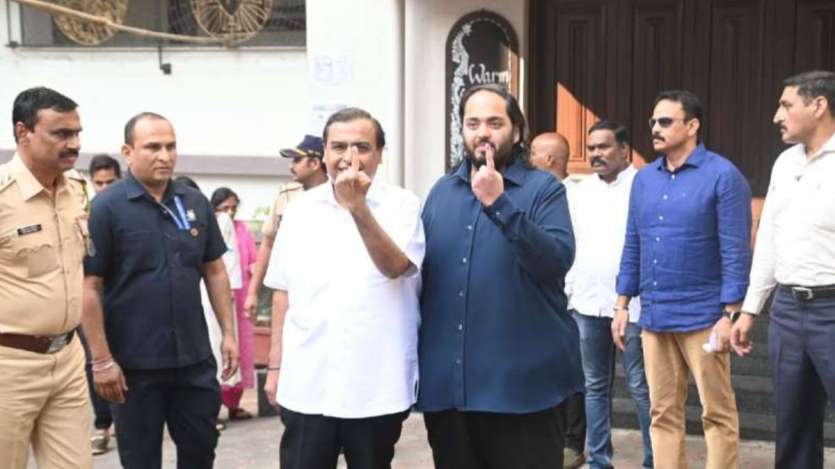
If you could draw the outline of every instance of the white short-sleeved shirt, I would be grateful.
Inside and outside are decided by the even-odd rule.
[[[420,267],[426,250],[418,197],[403,189],[376,180],[369,189],[367,202],[376,220],[415,267],[397,279],[389,279],[379,272],[370,257],[351,215],[336,203],[331,183],[326,183],[300,194],[287,209],[279,228],[264,283],[271,288],[288,291],[289,306],[284,323],[281,371],[276,399],[281,405],[297,412],[344,418],[363,418],[405,411],[415,402],[418,375],[417,360],[417,335],[420,318],[419,313]]]

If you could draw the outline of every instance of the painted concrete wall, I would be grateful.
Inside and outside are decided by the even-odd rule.
[[[124,123],[135,113],[148,110],[163,114],[173,122],[177,133],[180,154],[275,157],[279,148],[293,146],[299,142],[309,126],[309,105],[307,53],[303,48],[260,48],[225,49],[167,48],[163,50],[163,60],[172,64],[173,74],[165,75],[159,70],[157,50],[152,48],[9,48],[6,13],[10,4],[12,12],[12,38],[16,33],[18,3],[0,0],[0,85],[0,114],[8,116],[15,96],[23,89],[39,85],[49,86],[78,101],[84,131],[82,135],[83,153],[104,152],[115,154],[120,148]],[[268,205],[275,192],[272,183],[259,190],[244,177],[229,178],[228,185],[243,187],[240,195],[254,206]],[[0,121],[0,150],[14,150],[14,143],[10,123],[7,117]]]
[[[438,0],[405,0],[405,121],[404,128],[405,156],[405,186],[422,196],[426,196],[433,183],[444,173],[445,141],[445,101],[446,97],[445,70],[445,51],[447,35],[456,21],[466,14],[479,9],[491,10],[504,16],[514,27],[520,42],[520,58],[526,55],[527,22],[526,18],[527,2],[523,0],[458,0],[454,1]],[[524,60],[521,64],[520,88],[524,90]]]
[[[67,94],[81,104],[84,152],[118,152],[124,122],[137,111],[152,110],[170,117],[177,131],[181,154],[274,157],[278,148],[295,145],[304,133],[319,133],[324,117],[337,105],[352,105],[365,108],[379,118],[387,133],[386,161],[377,174],[424,197],[443,170],[445,150],[445,42],[451,28],[463,15],[484,7],[505,16],[514,27],[526,54],[526,2],[502,0],[307,0],[307,49],[226,49],[165,48],[164,60],[173,64],[172,76],[160,73],[156,49],[0,48],[0,111],[10,108],[15,95],[26,87],[44,84]],[[197,174],[198,184],[205,180],[204,192],[224,183],[238,191],[246,203],[242,215],[249,218],[253,209],[270,204],[280,177]],[[6,13],[9,0],[0,0],[0,42],[7,43]],[[14,149],[10,126],[0,125],[0,149]],[[11,3],[13,13],[19,5]]]

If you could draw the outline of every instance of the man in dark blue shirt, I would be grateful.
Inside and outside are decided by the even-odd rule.
[[[549,174],[532,168],[524,143],[525,119],[515,99],[503,86],[484,85],[469,89],[460,100],[466,156],[455,171],[439,179],[428,197],[423,214],[427,248],[423,266],[422,321],[419,339],[420,389],[417,406],[423,412],[436,468],[464,469],[483,467],[521,468],[562,468],[563,459],[562,403],[570,396],[584,390],[577,325],[565,309],[564,278],[574,258],[574,241],[563,185]]]
[[[129,120],[125,128],[125,143],[122,149],[130,169],[129,175],[93,200],[90,223],[91,243],[85,265],[84,327],[92,353],[92,367],[96,389],[102,397],[119,405],[114,406],[121,464],[128,469],[160,468],[163,424],[167,424],[178,451],[178,468],[211,468],[218,436],[214,421],[220,406],[220,391],[216,376],[217,365],[212,355],[200,297],[199,281],[203,278],[223,332],[223,376],[230,377],[237,367],[237,351],[232,324],[229,282],[221,256],[226,251],[211,205],[200,192],[170,180],[176,160],[176,139],[171,122],[155,113],[142,113]]]
[[[698,141],[703,118],[699,98],[687,91],[665,91],[656,98],[650,125],[654,149],[662,155],[636,175],[631,191],[626,235],[616,287],[618,294],[612,327],[613,339],[621,350],[628,317],[627,305],[630,298],[640,294],[645,368],[650,391],[652,444],[654,460],[670,468],[686,468],[684,449],[685,407],[689,372],[693,373],[703,408],[702,417],[708,453],[706,469],[738,468],[738,417],[730,373],[730,331],[733,319],[739,312],[748,284],[748,270],[750,265],[751,195],[748,183],[732,163],[707,149]]]

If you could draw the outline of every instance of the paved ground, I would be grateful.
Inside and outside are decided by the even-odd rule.
[[[220,436],[215,468],[224,469],[278,468],[278,444],[282,430],[279,418],[270,417],[232,423]],[[415,469],[432,468],[431,456],[421,415],[413,412],[405,423],[402,436],[397,446],[393,469]],[[640,436],[638,431],[617,429],[613,433],[615,452],[615,466],[619,469],[639,469],[642,458]],[[742,469],[765,469],[773,467],[773,444],[765,442],[744,441],[741,446]],[[688,437],[687,448],[690,468],[703,468],[705,463],[705,447],[702,437]],[[120,469],[116,449],[94,458],[94,469]],[[164,444],[164,469],[176,469],[175,449],[167,435]],[[248,391],[244,399],[244,407],[252,411],[256,408],[254,392]],[[835,449],[827,449],[825,468],[835,469]],[[36,465],[30,460],[29,469],[35,469]],[[345,463],[341,461],[340,468],[346,468]],[[656,464],[660,469],[664,466]]]

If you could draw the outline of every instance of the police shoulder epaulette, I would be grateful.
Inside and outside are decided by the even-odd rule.
[[[83,175],[76,170],[75,169],[71,169],[66,171],[64,173],[67,178],[72,179],[81,183],[86,186],[87,182]]]
[[[11,185],[15,180],[14,174],[10,171],[8,169],[7,165],[3,164],[5,165],[0,165],[0,192],[1,192]]]
[[[290,192],[298,191],[303,189],[303,185],[296,183],[290,183],[283,185],[280,189],[279,193],[282,194]]]

